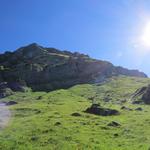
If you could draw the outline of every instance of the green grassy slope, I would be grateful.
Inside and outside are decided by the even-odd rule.
[[[131,94],[139,88],[150,83],[150,79],[125,77],[115,77],[111,79],[111,81],[102,85],[94,84],[92,85],[88,84],[78,85],[66,90],[59,90],[47,93],[43,92],[19,93],[1,100],[2,101],[14,100],[18,102],[18,104],[9,107],[12,113],[12,117],[9,124],[5,129],[0,131],[0,150],[148,150],[150,147],[150,106],[144,105],[133,105],[130,100]],[[95,102],[99,102],[103,106],[119,110],[121,114],[117,116],[108,116],[106,117],[89,114],[83,112],[86,108],[90,106],[93,98]],[[121,110],[121,106],[125,106],[134,109],[138,107],[142,107],[144,111],[134,111]],[[119,127],[111,127],[106,125],[112,121],[116,121],[122,125]],[[82,115],[77,117],[70,115],[76,111]]]

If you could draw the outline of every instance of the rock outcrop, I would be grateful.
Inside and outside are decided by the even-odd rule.
[[[108,126],[116,127],[121,126],[121,124],[115,121],[111,121],[113,122],[108,123]]]
[[[14,101],[10,101],[6,103],[7,106],[14,105],[18,104],[18,103]]]
[[[52,48],[45,48],[34,43],[33,44],[20,48],[13,52],[6,52],[0,55],[0,82],[14,83],[15,82],[19,83],[23,83],[30,87],[35,91],[43,90],[45,91],[49,91],[61,88],[67,88],[72,86],[76,84],[89,83],[100,82],[107,78],[112,77],[110,76],[124,75],[142,77],[147,77],[145,74],[136,70],[130,70],[120,67],[116,67],[107,61],[103,61],[90,58],[88,55],[81,54],[76,52],[72,53],[68,51],[62,51]]]
[[[141,103],[150,104],[150,85],[146,86],[145,86],[139,89],[134,93],[132,97],[133,103],[134,104],[140,104]]]
[[[148,85],[142,96],[142,100],[143,100],[145,104],[150,104],[150,85]]]
[[[98,104],[92,104],[92,106],[86,109],[85,112],[92,114],[104,116],[118,115],[119,113],[119,111],[114,109],[104,108],[102,107]]]
[[[5,82],[1,82],[0,85],[0,98],[3,98],[9,96],[13,94],[13,92],[17,92],[17,91],[22,92],[26,92],[30,89],[24,85],[20,84],[22,83],[14,82],[8,82],[10,83]]]

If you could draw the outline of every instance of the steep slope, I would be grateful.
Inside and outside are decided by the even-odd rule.
[[[37,91],[40,90],[48,91],[57,89],[62,88],[67,88],[76,84],[87,83],[93,83],[102,81],[107,78],[113,76],[120,75],[120,74],[129,76],[148,77],[143,73],[136,70],[130,70],[120,67],[115,67],[110,63],[106,61],[96,60],[91,58],[87,55],[81,54],[77,52],[73,53],[66,51],[62,51],[52,48],[45,48],[35,43],[21,48],[20,48],[14,52],[8,52],[0,55],[0,82],[18,82],[24,85],[26,85]]]

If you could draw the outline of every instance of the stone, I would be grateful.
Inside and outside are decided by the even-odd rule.
[[[114,121],[113,121],[109,123],[108,122],[108,126],[116,127],[121,126],[118,122]]]
[[[23,85],[18,82],[9,82],[8,85],[8,87],[12,90],[16,92],[17,91],[21,92],[25,92],[26,89],[24,87],[24,85]]]
[[[71,114],[73,116],[74,116],[78,117],[82,115],[81,114],[76,112]]]
[[[119,135],[120,134],[116,133],[115,132],[114,137],[118,137]]]
[[[150,85],[148,85],[146,89],[145,90],[145,91],[142,96],[142,100],[143,100],[145,104],[150,104]]]
[[[119,113],[119,111],[114,109],[104,108],[102,107],[98,104],[92,104],[92,106],[86,109],[85,112],[88,113],[98,115],[105,116],[118,115]]]
[[[9,96],[13,94],[12,90],[9,88],[4,89],[0,90],[0,98],[3,98]]]
[[[56,126],[58,126],[62,124],[60,122],[56,122],[55,125]]]
[[[42,98],[42,96],[38,96],[37,99],[37,100],[41,100]]]
[[[124,110],[132,111],[134,109],[129,108],[125,106],[122,106],[121,109]]]
[[[144,103],[140,100],[136,100],[131,103],[133,104],[140,104]]]
[[[18,104],[18,103],[14,101],[10,101],[6,103],[7,106],[12,105]]]
[[[139,89],[137,89],[137,90],[134,94],[133,92],[133,97],[132,98],[133,102],[131,103],[136,104],[142,104],[140,103],[150,104],[150,85],[146,86],[145,86]]]
[[[134,110],[138,111],[142,111],[144,109],[140,107],[139,107]]]

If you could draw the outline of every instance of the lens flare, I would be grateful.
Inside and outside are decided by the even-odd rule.
[[[143,46],[150,48],[150,20],[146,25],[143,30],[143,33],[141,37],[141,41]],[[149,50],[150,52],[150,49]]]

